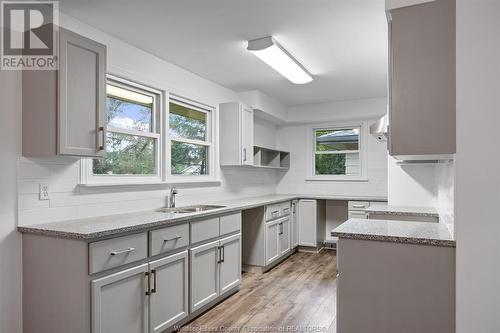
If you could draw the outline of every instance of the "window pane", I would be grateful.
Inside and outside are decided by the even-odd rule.
[[[107,155],[105,159],[95,159],[93,162],[93,173],[99,175],[156,175],[155,160],[155,139],[110,132],[108,132],[106,145]]]
[[[187,107],[173,103],[170,103],[169,120],[170,127],[169,134],[171,138],[181,138],[206,141],[207,139],[207,113],[191,109]]]
[[[180,142],[172,141],[171,150],[171,173],[178,175],[203,175],[208,174],[208,147],[200,145],[190,144]]]
[[[359,128],[352,129],[346,129],[324,130],[315,130],[316,147],[316,151],[334,151],[359,150]]]
[[[143,94],[130,90],[108,84],[107,85],[107,117],[108,125],[113,127],[148,132],[152,132],[153,116],[153,110],[154,98],[148,95]]]
[[[343,153],[339,154],[315,154],[315,175],[360,175],[359,153]]]

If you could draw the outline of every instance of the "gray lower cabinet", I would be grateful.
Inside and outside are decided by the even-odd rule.
[[[26,333],[48,332],[53,333],[155,333],[170,332],[200,314],[199,309],[204,310],[237,291],[241,282],[241,211],[216,217],[203,218],[123,236],[88,242],[77,239],[69,239],[39,235],[23,234],[23,309],[23,328]],[[193,244],[192,235],[204,240]]]
[[[149,299],[146,294],[148,287],[147,278],[148,264],[143,264],[136,267],[132,268],[95,280],[91,281],[92,309],[92,333],[146,333],[148,329],[148,308]]]
[[[218,267],[219,257],[219,240],[218,240],[190,249],[190,264],[191,268],[190,281],[191,279],[190,287],[191,311],[194,311],[214,300],[219,296],[219,271]]]
[[[297,214],[298,218],[298,227],[299,245],[314,248],[321,248],[325,239],[326,229],[326,219],[325,202],[324,200],[304,199],[300,199],[298,202]]]
[[[280,256],[284,255],[290,251],[290,245],[291,241],[290,234],[290,218],[288,218],[283,220],[280,224],[281,228],[281,230],[279,230],[279,235],[280,252]]]
[[[158,333],[170,327],[179,321],[187,317],[189,313],[188,304],[188,250],[154,261],[149,264],[152,282],[152,287],[150,301],[150,333]]]
[[[220,296],[230,291],[241,283],[241,234],[231,236],[221,239],[220,243],[222,259],[220,261],[220,273],[219,275],[220,279],[219,287]]]
[[[270,264],[274,261],[280,256],[279,231],[280,227],[279,220],[276,220],[271,222],[267,222],[265,227],[266,243],[265,251],[266,255],[266,265]]]
[[[48,157],[58,155],[65,155],[87,157],[101,157],[105,156],[106,126],[105,108],[106,88],[106,46],[60,27],[59,32],[59,69],[55,71],[23,71],[23,156],[36,157]]]
[[[340,238],[337,243],[337,333],[363,332],[378,333],[423,333],[455,333],[455,248],[417,244],[410,244]]]
[[[190,249],[190,264],[191,268],[190,281],[190,311],[193,312],[199,309],[240,285],[241,281],[241,235],[237,234],[225,238],[207,243],[194,248]]]

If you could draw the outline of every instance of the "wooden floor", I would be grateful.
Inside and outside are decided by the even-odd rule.
[[[237,293],[182,328],[181,332],[330,332],[335,332],[336,298],[336,257],[334,251],[325,250],[318,254],[306,253],[297,253],[270,271],[264,274],[247,273],[243,274],[241,290]]]

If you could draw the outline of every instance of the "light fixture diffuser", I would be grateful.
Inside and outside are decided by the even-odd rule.
[[[248,41],[247,49],[254,54],[271,67],[292,82],[296,84],[304,84],[312,81],[313,79],[312,75],[290,54],[278,43],[270,36]]]

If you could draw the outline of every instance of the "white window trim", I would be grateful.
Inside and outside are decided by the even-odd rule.
[[[360,122],[340,123],[337,122],[333,123],[329,123],[315,124],[308,126],[307,139],[307,157],[306,155],[307,170],[306,181],[353,181],[364,182],[368,181],[367,174],[367,151],[366,151],[368,132],[368,126],[366,122]],[[316,175],[315,172],[315,134],[315,130],[322,129],[337,129],[356,128],[356,127],[360,128],[359,150],[360,166],[360,175]]]
[[[216,152],[216,128],[215,124],[216,114],[216,108],[212,106],[175,94],[170,94],[168,102],[166,104],[167,111],[166,116],[166,132],[168,137],[166,141],[166,147],[167,151],[165,155],[169,157],[166,163],[166,170],[167,178],[169,183],[192,183],[215,182],[219,182],[216,178],[216,160],[215,156]],[[169,119],[170,112],[169,108],[170,102],[188,107],[207,114],[207,137],[206,141],[180,138],[170,138],[169,133],[170,128]],[[204,175],[173,175],[171,172],[171,145],[172,141],[208,146],[208,174]]]
[[[130,130],[118,128],[106,127],[113,132],[135,135],[139,135],[143,137],[151,137],[157,139],[156,156],[155,160],[157,173],[154,175],[94,175],[92,172],[92,159],[81,159],[80,164],[80,184],[90,186],[94,185],[98,186],[117,185],[150,184],[165,183],[165,159],[161,156],[165,157],[164,149],[166,138],[166,129],[168,129],[165,124],[165,109],[165,92],[114,75],[108,74],[106,79],[118,85],[121,85],[128,89],[132,89],[136,88],[141,93],[148,93],[155,98],[155,117],[153,117],[152,126],[157,129],[155,133],[145,132],[138,132]]]

